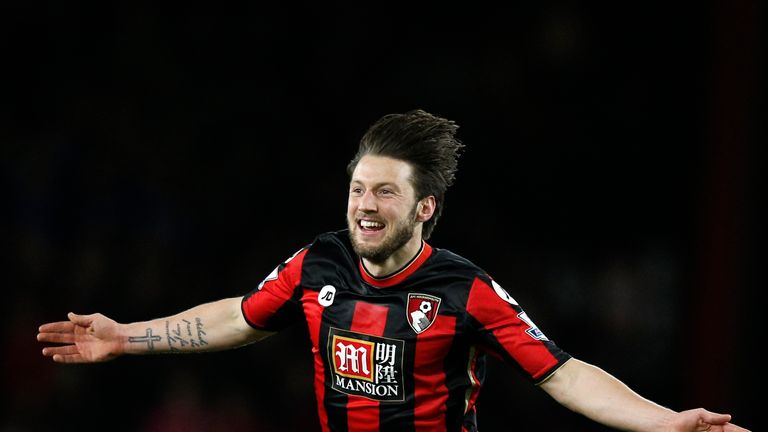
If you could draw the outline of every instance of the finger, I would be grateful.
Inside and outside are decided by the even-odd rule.
[[[92,323],[94,315],[79,315],[72,312],[68,312],[68,318],[75,324],[84,327],[88,327]]]
[[[728,424],[725,424],[723,430],[726,432],[750,432],[750,430],[745,428],[740,427],[736,425],[730,423],[726,423]]]
[[[71,344],[75,342],[75,337],[73,333],[39,333],[37,336],[37,340],[41,342],[62,343],[66,343]]]
[[[39,333],[54,332],[72,332],[74,328],[74,323],[70,321],[61,321],[59,322],[55,322],[44,324],[39,327]]]
[[[79,354],[73,354],[67,355],[57,354],[52,357],[54,362],[61,363],[83,363],[88,362]]]
[[[704,409],[701,415],[701,419],[706,423],[718,425],[722,425],[726,423],[731,420],[731,415],[727,414],[723,414],[711,412]]]
[[[65,345],[67,346],[47,347],[43,348],[42,352],[45,356],[68,355],[75,354],[79,354],[79,351],[76,345]]]

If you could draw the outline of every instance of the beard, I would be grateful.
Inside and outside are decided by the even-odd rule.
[[[381,244],[376,246],[369,246],[359,243],[355,237],[351,226],[349,230],[349,237],[354,250],[357,255],[368,260],[373,263],[380,264],[387,260],[390,256],[407,243],[413,236],[416,224],[415,220],[416,208],[415,206],[407,217],[398,221],[391,227],[392,231],[386,236]],[[349,225],[353,224],[353,221],[349,221]]]

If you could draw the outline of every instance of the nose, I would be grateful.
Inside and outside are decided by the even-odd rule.
[[[361,211],[369,212],[377,210],[376,197],[372,191],[365,191],[359,200],[358,209]]]

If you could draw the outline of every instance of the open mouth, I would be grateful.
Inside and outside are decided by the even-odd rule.
[[[380,222],[368,220],[359,220],[358,225],[362,231],[372,232],[377,231],[384,230],[385,224]]]

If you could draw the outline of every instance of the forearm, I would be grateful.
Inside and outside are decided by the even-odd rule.
[[[577,360],[573,359],[556,372],[550,380],[542,384],[542,388],[560,403],[568,408],[602,424],[621,430],[634,431],[663,431],[675,412],[642,397],[616,378],[597,367]]]
[[[197,306],[172,316],[147,321],[121,325],[119,333],[123,354],[178,353],[216,351],[241,346],[266,337],[269,333],[256,331],[246,323],[240,310],[240,298],[229,298]]]

